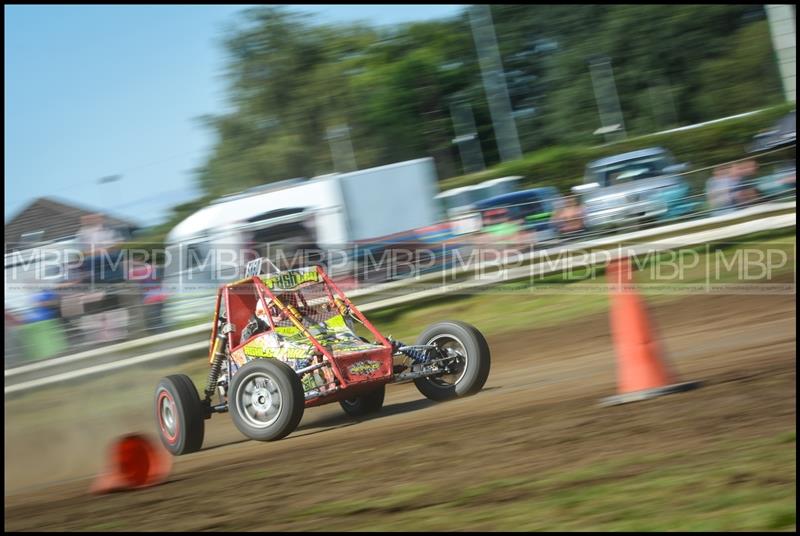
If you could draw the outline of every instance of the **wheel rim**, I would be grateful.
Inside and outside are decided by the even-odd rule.
[[[276,381],[266,373],[259,372],[251,375],[242,382],[237,389],[236,402],[239,415],[245,420],[247,424],[256,428],[266,428],[273,424],[278,418],[283,407],[281,391]]]
[[[174,401],[167,391],[162,391],[159,396],[158,402],[159,420],[161,429],[164,436],[170,444],[176,443],[179,427],[177,416],[177,412]]]
[[[448,365],[453,372],[430,378],[431,382],[438,387],[449,388],[454,386],[463,378],[467,368],[468,360],[468,356],[464,344],[457,337],[450,335],[437,335],[428,341],[427,345],[436,345],[441,352],[453,358]]]

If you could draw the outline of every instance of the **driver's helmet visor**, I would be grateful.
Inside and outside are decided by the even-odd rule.
[[[257,304],[255,313],[257,317],[266,322],[269,323],[270,317],[274,323],[281,320],[282,314],[280,309],[272,298],[268,297],[264,297],[263,299],[259,299]]]

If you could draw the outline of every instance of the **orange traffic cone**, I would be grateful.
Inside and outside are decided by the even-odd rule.
[[[153,486],[162,482],[166,479],[170,472],[172,464],[172,458],[161,445],[142,434],[131,434],[122,437],[113,442],[109,450],[109,460],[107,470],[94,481],[89,489],[91,493],[100,494],[123,490]]]
[[[610,319],[613,338],[617,353],[618,369],[618,395],[602,399],[601,405],[614,405],[647,399],[666,394],[688,390],[698,387],[701,382],[689,382],[677,383],[677,375],[663,357],[662,347],[656,337],[643,300],[632,285],[631,261],[627,258],[612,262],[608,267],[608,277],[613,286]]]

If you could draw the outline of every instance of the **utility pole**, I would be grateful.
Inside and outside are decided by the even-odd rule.
[[[790,102],[796,102],[796,21],[795,7],[791,5],[766,5],[765,8],[769,23],[773,46],[776,54],[786,100]]]
[[[464,174],[485,170],[485,164],[475,124],[471,106],[468,102],[453,101],[450,105],[451,116],[456,137],[451,141],[458,146],[462,164]]]
[[[501,160],[505,161],[521,158],[522,154],[515,123],[511,113],[511,106],[492,20],[489,5],[474,5],[468,10],[481,71]]]
[[[335,172],[348,172],[358,170],[350,137],[349,126],[346,124],[328,128],[326,137],[329,142],[333,160]]]
[[[592,82],[602,127],[594,132],[597,134],[604,134],[607,142],[625,139],[626,135],[624,120],[619,102],[610,58],[606,56],[598,56],[589,60]]]

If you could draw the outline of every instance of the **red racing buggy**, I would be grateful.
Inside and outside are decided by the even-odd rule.
[[[486,382],[490,368],[490,351],[486,340],[476,328],[462,322],[446,321],[433,324],[424,331],[413,346],[382,336],[318,266],[262,274],[263,259],[258,259],[247,265],[246,278],[223,286],[218,291],[209,353],[210,371],[202,399],[190,377],[180,374],[167,376],[159,382],[155,395],[155,417],[162,442],[173,455],[197,452],[203,444],[205,422],[212,414],[229,412],[237,428],[248,438],[264,441],[277,440],[291,433],[298,425],[306,408],[337,401],[350,416],[362,416],[378,411],[383,405],[386,384],[414,381],[419,391],[429,399],[443,401],[477,393]],[[217,393],[218,403],[211,401]]]

